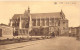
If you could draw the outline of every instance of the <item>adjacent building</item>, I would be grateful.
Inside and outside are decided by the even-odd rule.
[[[78,27],[77,28],[77,34],[76,32],[77,38],[78,36],[80,40],[80,26]]]
[[[78,27],[69,27],[69,35],[72,36],[80,36],[80,26]]]
[[[1,24],[0,25],[0,39],[2,39],[13,38],[13,28],[8,26],[9,25]]]
[[[68,21],[65,17],[65,15],[62,10],[60,12],[46,13],[30,13],[30,8],[27,9],[29,10],[25,10],[24,14],[13,14],[15,15],[11,18],[13,19],[10,19],[10,21],[9,25],[12,27],[14,27],[14,35],[17,36],[27,36],[31,34],[31,35],[37,35],[38,36],[43,34],[46,35],[51,35],[49,34],[54,33],[56,35],[60,35],[69,33],[68,32]],[[32,32],[33,33],[31,33],[31,32]]]
[[[77,28],[75,27],[70,27],[69,30],[69,36],[76,36],[77,30]]]

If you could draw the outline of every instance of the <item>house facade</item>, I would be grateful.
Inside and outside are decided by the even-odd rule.
[[[80,38],[80,26],[76,27],[69,27],[69,35],[72,36],[79,36]]]
[[[13,38],[13,28],[9,26],[4,24],[0,24],[0,39],[5,39],[9,38],[9,39]]]

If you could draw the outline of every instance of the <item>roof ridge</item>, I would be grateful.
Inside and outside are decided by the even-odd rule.
[[[48,13],[30,13],[33,14],[46,14]],[[59,12],[49,12],[48,14],[53,13],[61,13]]]

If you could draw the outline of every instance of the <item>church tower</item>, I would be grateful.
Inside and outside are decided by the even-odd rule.
[[[30,13],[30,9],[28,5],[28,13]]]
[[[33,30],[32,29],[32,20],[30,12],[30,9],[28,5],[28,11],[27,9],[28,13],[28,15],[29,19],[28,17],[29,21],[29,31]]]
[[[28,10],[25,10],[24,15],[29,17],[30,13],[30,9],[28,5]]]
[[[64,12],[63,14],[62,8],[60,14],[62,18],[63,20],[65,17]]]

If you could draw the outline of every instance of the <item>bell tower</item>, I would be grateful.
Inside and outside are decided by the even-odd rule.
[[[28,5],[28,10],[26,11],[28,11],[29,23],[29,31],[33,30],[32,29],[32,20],[30,12],[30,9]]]
[[[63,14],[62,8],[60,13],[63,20],[65,17],[64,12]]]
[[[28,13],[30,13],[30,9],[28,5]]]

